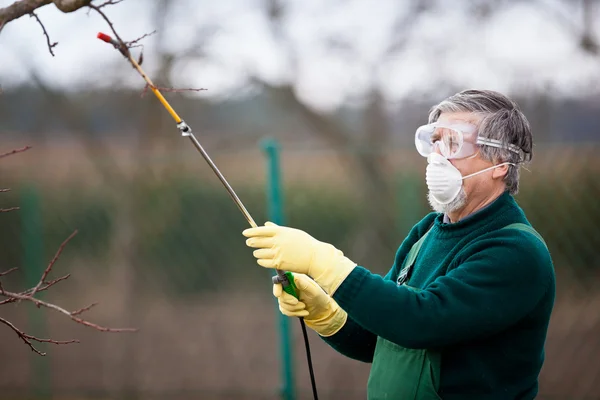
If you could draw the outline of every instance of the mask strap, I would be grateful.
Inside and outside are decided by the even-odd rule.
[[[503,163],[489,167],[477,172],[470,174],[466,176],[462,177],[463,180],[476,175],[480,174],[489,170],[491,170],[504,165],[509,165],[516,166],[516,164],[509,162],[505,162]]]

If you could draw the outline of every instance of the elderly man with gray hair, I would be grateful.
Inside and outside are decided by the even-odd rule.
[[[345,356],[372,364],[367,386],[367,399],[418,399],[485,400],[534,399],[538,391],[538,377],[544,361],[544,346],[555,296],[555,276],[551,257],[543,239],[533,228],[513,197],[519,190],[519,166],[531,160],[533,143],[529,123],[515,102],[500,93],[491,91],[467,90],[447,98],[432,109],[427,124],[418,128],[415,135],[416,149],[427,161],[426,178],[429,202],[434,210],[413,227],[398,249],[391,270],[382,277],[355,263],[330,244],[319,241],[303,231],[270,223],[243,232],[260,266],[292,271],[300,295],[297,299],[282,291],[281,284],[273,286],[282,314],[300,317],[332,347]]]

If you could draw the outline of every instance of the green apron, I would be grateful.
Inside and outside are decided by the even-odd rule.
[[[380,337],[378,337],[367,387],[367,400],[440,400],[438,393],[440,381],[441,354],[427,349],[411,349],[405,348]],[[411,248],[402,266],[400,275],[406,276],[416,259],[418,253],[429,231],[418,240]],[[502,229],[511,228],[526,231],[533,234],[544,243],[542,237],[530,226],[518,222],[507,226]],[[410,288],[414,290],[420,289]]]

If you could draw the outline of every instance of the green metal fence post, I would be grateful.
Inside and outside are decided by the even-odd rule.
[[[281,176],[279,161],[279,143],[274,139],[267,139],[262,142],[262,146],[267,158],[267,187],[268,209],[268,219],[277,225],[284,225],[283,208],[283,202]],[[286,400],[295,400],[295,386],[293,370],[293,355],[290,337],[289,318],[277,311],[279,318],[280,344],[281,368],[281,377],[283,381],[283,386],[281,392],[282,398]]]
[[[30,185],[22,188],[20,199],[20,209],[22,225],[21,236],[24,251],[23,258],[24,271],[27,288],[35,287],[41,277],[45,268],[43,245],[43,227],[40,194],[35,186]],[[44,357],[32,352],[31,367],[32,371],[30,387],[32,398],[43,399],[51,397],[50,378],[50,365],[49,354]],[[47,337],[46,312],[31,306],[28,318],[28,333],[38,337]],[[47,350],[47,343],[35,343],[36,348],[43,352]],[[44,296],[44,292],[35,295],[41,300]]]

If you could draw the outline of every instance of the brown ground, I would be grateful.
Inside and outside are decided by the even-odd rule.
[[[254,295],[247,293],[221,293],[217,295],[176,300],[167,298],[158,290],[152,290],[152,295],[141,295],[132,303],[124,303],[120,283],[103,282],[97,277],[85,276],[81,270],[77,278],[63,286],[59,295],[55,294],[50,299],[73,308],[97,300],[102,302],[88,317],[106,325],[141,327],[140,332],[133,334],[102,334],[74,324],[59,316],[46,313],[50,336],[54,338],[79,338],[83,343],[48,348],[52,386],[57,398],[68,399],[66,395],[98,393],[114,398],[125,390],[137,391],[142,398],[275,399],[279,377],[279,346],[277,332],[277,313],[269,293]],[[577,299],[563,289],[556,305],[547,344],[547,358],[541,378],[540,398],[555,399],[600,399],[600,302],[600,293]],[[310,337],[318,386],[322,399],[363,399],[369,365],[346,359],[332,350],[311,332]],[[4,361],[0,365],[0,398],[9,399],[4,393],[25,391],[34,378],[32,353],[8,329],[0,329],[0,352]],[[296,377],[299,388],[307,393],[302,398],[310,398],[309,383],[300,328],[296,321],[292,320]],[[21,305],[2,309],[2,315],[26,328],[28,311],[39,312],[31,307]]]

